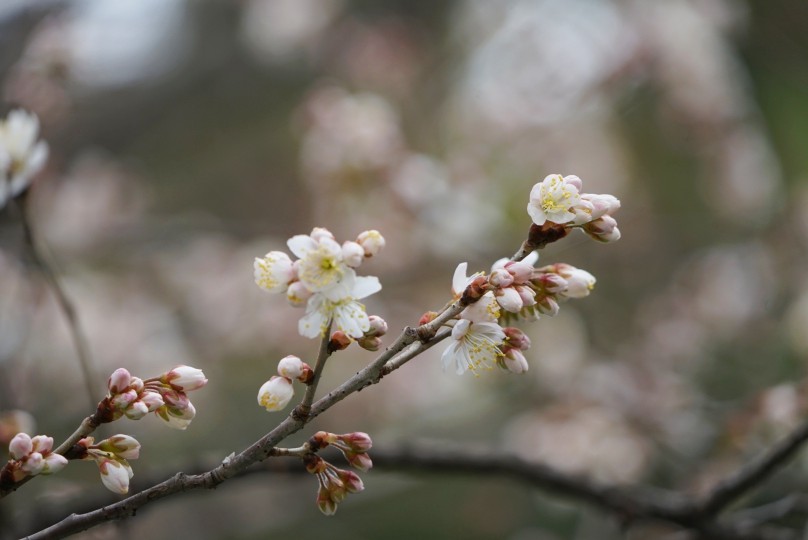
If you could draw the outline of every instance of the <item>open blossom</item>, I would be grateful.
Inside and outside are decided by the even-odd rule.
[[[21,109],[15,109],[9,113],[7,118],[0,123],[0,209],[4,206],[8,199],[15,197],[23,192],[30,184],[33,176],[42,169],[47,158],[48,150],[47,144],[43,141],[37,141],[39,133],[39,122],[37,116]]]
[[[581,185],[580,179],[576,176],[569,176],[563,177],[558,174],[550,174],[541,182],[536,184],[530,192],[530,201],[527,207],[527,211],[536,225],[542,225],[548,221],[558,224],[563,224],[572,222],[577,217],[573,209],[581,203],[579,192]]]
[[[299,333],[306,337],[314,338],[322,336],[328,328],[329,320],[333,319],[334,327],[355,339],[361,338],[364,334],[370,330],[370,322],[364,306],[358,301],[381,290],[381,285],[376,277],[349,275],[345,282],[347,295],[335,290],[315,294],[309,299],[306,310],[306,314],[299,321]]]
[[[452,329],[451,342],[442,355],[442,362],[445,370],[454,365],[457,374],[462,374],[469,370],[473,372],[482,367],[489,368],[494,365],[502,353],[499,348],[505,337],[503,329],[495,322],[473,322],[467,319],[460,319]]]
[[[367,314],[363,305],[358,301],[382,289],[377,277],[369,276],[358,277],[355,270],[364,259],[378,252],[384,244],[384,239],[376,230],[361,233],[356,242],[348,241],[340,245],[326,228],[314,228],[310,235],[296,235],[287,242],[288,248],[299,258],[294,261],[282,252],[271,252],[261,259],[255,259],[255,280],[258,285],[269,292],[286,293],[289,303],[296,307],[306,306],[306,312],[299,322],[299,331],[304,337],[316,338],[323,335],[332,321],[335,329],[354,339],[361,339],[370,328]]]

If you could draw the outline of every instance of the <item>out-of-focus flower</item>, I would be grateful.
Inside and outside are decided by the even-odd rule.
[[[42,169],[47,158],[48,150],[47,144],[43,141],[37,141],[39,133],[39,121],[35,114],[19,109],[15,109],[10,112],[5,120],[0,123],[0,209],[4,206],[9,199],[19,195],[28,188],[34,175]]]
[[[34,417],[26,411],[20,410],[11,410],[0,413],[0,446],[4,446],[10,443],[13,437],[20,432],[33,432],[36,428],[36,423]]]
[[[282,410],[289,402],[294,394],[294,389],[292,383],[288,378],[281,376],[273,376],[260,387],[258,394],[258,404],[263,407],[268,411],[272,412]]]

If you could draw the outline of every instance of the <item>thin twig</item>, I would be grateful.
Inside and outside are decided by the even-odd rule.
[[[53,266],[45,255],[45,251],[38,241],[34,233],[28,207],[28,199],[26,195],[17,198],[20,213],[25,243],[35,264],[40,270],[46,282],[53,292],[68,325],[81,369],[88,398],[91,406],[94,406],[93,395],[97,390],[95,383],[98,379],[95,374],[86,337],[82,330],[75,305],[67,294]]]
[[[701,510],[705,516],[714,516],[747,492],[788,462],[808,440],[808,422],[805,422],[789,435],[715,487],[701,505]]]
[[[313,372],[313,378],[306,388],[304,396],[301,402],[296,408],[294,413],[305,417],[310,413],[311,407],[326,361],[331,353],[329,346],[331,335],[331,330],[333,323],[333,318],[328,323],[322,337],[318,354]]]

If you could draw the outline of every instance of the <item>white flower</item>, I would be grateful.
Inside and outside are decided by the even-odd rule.
[[[557,173],[546,177],[542,182],[535,184],[530,193],[530,201],[527,207],[527,211],[535,224],[542,225],[547,221],[558,224],[568,223],[574,220],[576,216],[572,209],[582,203],[579,194],[580,179],[575,176],[563,177]]]
[[[322,336],[328,327],[329,320],[333,319],[334,328],[356,339],[361,338],[370,328],[370,323],[364,305],[357,301],[381,290],[381,285],[377,277],[369,276],[357,277],[351,269],[342,284],[348,293],[343,295],[343,286],[320,293],[316,293],[309,299],[305,315],[299,320],[299,331],[301,335],[311,338],[316,338]]]
[[[295,278],[295,273],[291,259],[286,253],[278,251],[271,251],[262,258],[255,258],[254,265],[254,276],[256,284],[263,289],[272,293],[285,293],[289,285]]]
[[[293,386],[291,381],[285,377],[279,376],[273,376],[271,379],[264,383],[259,390],[258,397],[258,403],[268,411],[272,412],[282,410],[289,402],[294,394]]]
[[[453,328],[451,337],[452,341],[442,355],[442,361],[444,369],[449,368],[453,363],[457,374],[462,374],[468,370],[475,372],[479,367],[490,368],[503,355],[499,348],[505,337],[503,329],[495,322],[473,322],[467,319],[460,319]]]
[[[487,322],[496,323],[501,314],[500,306],[495,297],[493,292],[487,292],[476,302],[468,306],[460,313],[459,317],[473,322]]]
[[[29,186],[32,178],[44,165],[48,152],[47,144],[43,141],[36,142],[39,132],[39,122],[36,116],[21,109],[17,109],[10,112],[5,120],[0,123],[0,207],[4,206],[7,200],[20,194]]]
[[[294,265],[297,270],[298,279],[312,292],[323,292],[339,286],[344,279],[353,271],[344,263],[342,248],[329,234],[325,229],[315,229],[312,236],[302,235],[297,235],[288,240],[287,244],[289,248],[299,259]]]

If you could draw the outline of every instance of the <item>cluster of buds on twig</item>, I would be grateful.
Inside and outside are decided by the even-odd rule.
[[[305,384],[310,384],[315,374],[310,366],[294,355],[288,355],[279,361],[277,371],[279,375],[273,376],[260,387],[258,394],[258,404],[270,412],[282,410],[289,402],[294,395],[293,378]]]
[[[320,511],[326,515],[332,515],[336,512],[338,504],[350,493],[355,493],[363,490],[364,486],[360,477],[352,471],[340,469],[316,455],[312,452],[303,458],[308,472],[315,475],[319,483],[317,498],[317,504]],[[372,462],[367,454],[372,445],[372,441],[366,433],[358,432],[340,435],[319,431],[309,440],[308,445],[313,452],[330,445],[339,449],[351,466],[359,470],[366,471],[372,467]]]
[[[9,444],[9,451],[11,458],[0,472],[0,486],[13,485],[28,476],[45,475],[58,472],[66,466],[68,461],[64,456],[53,452],[53,437],[38,435],[32,438],[25,433],[18,433]]]
[[[203,372],[197,368],[181,365],[157,377],[145,379],[133,376],[124,367],[114,371],[108,381],[108,395],[99,405],[102,421],[109,422],[124,416],[137,421],[149,413],[153,412],[171,427],[185,430],[197,413],[186,393],[204,387],[207,382]]]
[[[285,293],[290,304],[296,307],[306,307],[306,314],[300,319],[298,327],[300,334],[306,337],[315,338],[325,335],[331,321],[337,330],[354,339],[361,339],[370,329],[370,322],[364,306],[358,301],[379,291],[381,287],[377,277],[369,276],[357,276],[355,271],[365,259],[377,255],[386,243],[379,231],[372,230],[361,233],[355,241],[347,241],[340,245],[331,232],[324,228],[314,228],[310,235],[296,235],[288,240],[287,246],[298,259],[293,261],[285,252],[271,251],[262,258],[256,258],[254,264],[254,278],[258,286],[271,293]]]
[[[355,342],[362,348],[369,351],[378,351],[382,344],[381,337],[387,333],[388,327],[386,321],[377,315],[371,315],[368,317],[369,325],[369,329]],[[329,352],[343,350],[350,346],[355,340],[341,330],[336,330],[331,336],[328,346]]]
[[[49,151],[47,145],[44,141],[37,141],[39,133],[39,122],[37,116],[21,109],[15,109],[10,112],[5,120],[0,121],[0,210],[4,207],[8,200],[21,195],[30,186],[33,176],[43,168]]]
[[[94,445],[94,437],[87,437],[80,440],[70,451],[72,457],[76,459],[93,460],[99,468],[102,482],[105,487],[111,491],[120,494],[126,494],[129,489],[129,483],[134,474],[127,460],[139,458],[140,443],[131,436],[117,434]]]

